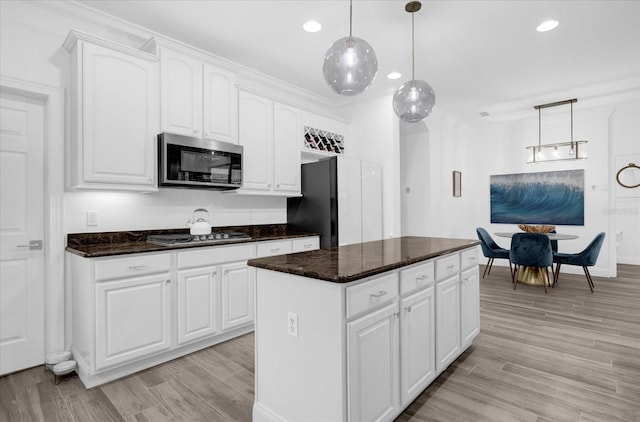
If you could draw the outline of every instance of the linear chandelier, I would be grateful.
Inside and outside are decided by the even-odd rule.
[[[527,151],[527,163],[533,163],[554,161],[583,159],[587,158],[586,140],[573,140],[573,103],[577,102],[577,99],[571,99],[562,101],[533,106],[538,110],[538,145],[530,146],[526,147]],[[571,108],[571,137],[569,142],[563,142],[548,144],[541,144],[541,109],[558,106],[569,104]]]

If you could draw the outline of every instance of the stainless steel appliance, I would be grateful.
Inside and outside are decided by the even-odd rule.
[[[223,190],[239,189],[242,185],[243,146],[217,141],[200,139],[166,133],[158,134],[158,184],[162,187],[172,187]]]
[[[176,245],[199,244],[205,245],[210,244],[214,244],[224,242],[243,241],[252,239],[249,234],[240,232],[212,232],[211,234],[205,235],[192,235],[188,233],[182,234],[174,234],[148,235],[145,242],[162,245]]]

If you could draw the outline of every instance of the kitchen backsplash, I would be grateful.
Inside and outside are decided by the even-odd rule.
[[[161,189],[161,191],[147,194],[122,192],[65,192],[65,233],[71,233],[159,229],[188,228],[186,223],[196,208],[208,209],[211,226],[223,226],[269,224],[286,224],[286,198],[276,197],[247,196],[235,194],[200,190]],[[97,212],[97,226],[87,226],[87,212]]]

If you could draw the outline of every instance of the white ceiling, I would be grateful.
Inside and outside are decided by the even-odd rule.
[[[480,1],[422,1],[422,10],[415,14],[415,43],[416,79],[426,80],[436,92],[436,107],[462,118],[471,118],[486,110],[493,115],[519,108],[533,111],[532,105],[571,98],[566,96],[594,96],[640,88],[640,1],[537,1]],[[378,73],[372,87],[357,97],[339,97],[326,86],[322,73],[323,56],[334,40],[349,35],[349,2],[345,0],[318,1],[304,0],[205,1],[173,0],[80,0],[83,4],[166,35],[321,95],[342,104],[394,92],[411,74],[411,15],[404,11],[405,0],[353,0],[353,35],[364,39],[373,47],[378,59]],[[540,22],[552,18],[561,21],[557,29],[539,34],[535,29]],[[313,34],[302,31],[302,24],[311,18],[322,23],[322,31]],[[404,76],[394,82],[385,76],[392,71],[400,71]]]

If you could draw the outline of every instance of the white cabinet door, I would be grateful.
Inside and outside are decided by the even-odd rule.
[[[275,102],[274,107],[274,183],[273,187],[274,191],[287,192],[295,194],[300,194],[301,163],[300,144],[303,137],[302,128],[299,123],[299,113],[297,109]]]
[[[246,261],[234,263],[221,265],[222,281],[222,329],[225,330],[237,327],[243,325],[253,323],[254,319],[254,272],[246,265]]]
[[[248,92],[239,91],[239,144],[243,146],[243,190],[268,191],[272,190],[273,178],[273,101]]]
[[[75,47],[72,94],[72,135],[71,156],[73,160],[70,183],[72,188],[83,189],[148,190],[156,186],[155,159],[155,139],[158,127],[157,106],[158,63],[140,53],[130,54],[79,40]]]
[[[438,282],[436,286],[436,365],[438,373],[442,372],[446,367],[458,357],[460,353],[460,291],[459,274],[456,275],[444,281]]]
[[[100,370],[121,363],[126,363],[170,348],[170,273],[106,282],[97,282],[96,287],[96,356],[95,369]]]
[[[202,137],[202,62],[183,54],[164,48],[160,50],[161,70],[161,131],[195,137]]]
[[[181,344],[206,337],[215,334],[218,330],[218,313],[219,307],[218,303],[220,278],[217,266],[177,271],[177,293],[178,343]]]
[[[361,191],[362,233],[362,242],[381,240],[383,237],[382,222],[382,169],[380,164],[365,161],[361,161]]]
[[[235,86],[235,74],[222,70],[209,64],[204,64],[203,71],[203,138],[217,140],[234,143],[238,143],[237,128],[238,128],[237,99],[237,90]]]
[[[473,340],[479,332],[479,270],[477,266],[476,267],[466,271],[461,274],[460,307],[461,321],[461,352],[470,346]]]
[[[345,157],[338,157],[338,233],[338,242],[340,246],[358,243],[362,242],[362,222],[361,161]]]
[[[435,364],[435,318],[434,287],[432,286],[401,300],[401,332],[400,336],[401,370],[401,402],[404,407],[414,399],[432,382],[436,375]]]
[[[399,379],[398,332],[397,301],[388,306],[347,324],[347,347],[348,359],[347,364],[348,378],[348,420],[354,422],[387,420],[398,411],[399,403]]]

